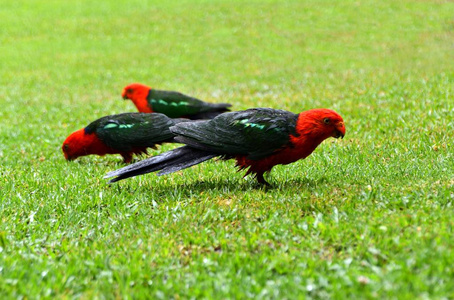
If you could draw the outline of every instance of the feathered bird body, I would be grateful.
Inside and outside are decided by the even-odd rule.
[[[156,112],[164,114],[172,118],[178,118],[182,117],[192,119],[210,119],[221,113],[226,112],[231,105],[226,103],[209,103],[186,95],[178,92],[153,89],[145,85],[136,83],[127,86],[123,89],[122,96],[124,99],[128,99],[132,101],[138,110],[139,112],[148,113]]]
[[[67,160],[72,160],[82,156],[94,154],[102,156],[108,154],[120,154],[123,158],[125,162],[131,162],[133,154],[147,154],[147,148],[155,148],[156,145],[166,142],[173,142],[173,135],[168,128],[184,120],[180,119],[171,119],[162,114],[130,113],[124,113],[122,114],[112,115],[103,117],[89,124],[88,126],[73,133],[67,138],[63,144],[62,149]]]
[[[267,184],[262,175],[278,164],[288,164],[304,158],[311,154],[322,141],[329,137],[344,137],[345,129],[341,116],[329,109],[315,109],[296,114],[287,111],[264,108],[258,108],[237,112],[225,113],[207,121],[181,123],[169,128],[175,135],[175,140],[186,145],[163,154],[143,161],[126,168],[109,173],[107,177],[119,176],[111,182],[138,175],[160,170],[159,175],[167,174],[199,163],[217,156],[221,156],[226,159],[235,158],[240,169],[249,168],[246,174],[254,173],[260,183]]]

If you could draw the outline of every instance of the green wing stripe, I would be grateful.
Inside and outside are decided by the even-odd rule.
[[[162,113],[172,118],[187,116],[205,112],[218,111],[225,111],[229,105],[208,103],[198,99],[183,94],[178,92],[157,90],[151,89],[147,97],[147,101],[152,108],[154,112]]]
[[[260,125],[262,124],[247,122],[250,120],[246,119],[242,119],[244,120],[238,120],[233,123],[236,125],[241,125],[245,128],[251,127],[253,128],[257,128],[261,130],[265,129],[266,127],[266,125]]]
[[[135,148],[153,147],[157,144],[172,139],[174,135],[170,132],[169,127],[175,124],[175,121],[162,114],[130,113],[113,115],[100,118],[89,125],[84,129],[88,133],[93,132],[107,145],[112,148],[122,151],[130,151]]]
[[[113,128],[117,128],[120,126],[117,124],[113,123],[109,123],[102,128],[106,129]]]

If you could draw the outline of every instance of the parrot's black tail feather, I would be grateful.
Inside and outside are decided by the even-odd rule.
[[[231,107],[231,104],[225,103],[207,103],[208,107],[209,107],[206,111],[202,111],[198,113],[194,114],[188,116],[189,119],[194,120],[203,120],[212,119],[221,114],[230,111],[229,107]]]
[[[183,146],[164,153],[160,155],[149,158],[108,173],[104,178],[116,177],[108,181],[111,183],[128,178],[152,172],[160,171],[157,175],[163,175],[178,171],[206,161],[220,155],[215,153],[191,148],[187,146]]]
[[[214,109],[218,110],[219,111],[225,111],[230,110],[227,108],[232,106],[232,105],[228,103],[210,103],[210,106]]]

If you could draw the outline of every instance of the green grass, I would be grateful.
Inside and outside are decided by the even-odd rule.
[[[454,298],[454,208],[454,93],[454,3],[447,1],[168,1],[80,1],[76,4],[63,1],[33,0],[2,3],[0,10],[0,169],[0,298],[233,298],[395,298]],[[253,180],[235,171],[233,162],[209,162],[162,178],[151,174],[108,185],[103,175],[122,166],[120,156],[85,157],[68,164],[59,149],[66,136],[101,116],[135,110],[131,102],[120,100],[121,89],[130,82],[141,82],[163,89],[173,89],[213,102],[231,102],[235,109],[263,106],[298,112],[318,106],[337,110],[346,121],[347,135],[343,140],[327,140],[308,159],[286,166],[277,166],[267,178],[275,188],[267,190],[257,188]],[[165,145],[153,154],[172,149],[173,145]]]

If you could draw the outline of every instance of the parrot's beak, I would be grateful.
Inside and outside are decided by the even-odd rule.
[[[128,99],[126,89],[123,89],[122,93],[122,97],[125,101],[126,100]]]
[[[341,131],[337,130],[336,130],[333,135],[334,138],[342,138],[343,140],[344,136],[344,135]]]
[[[334,129],[333,137],[336,138],[343,138],[345,134],[345,127],[343,122],[337,124],[335,131]]]

